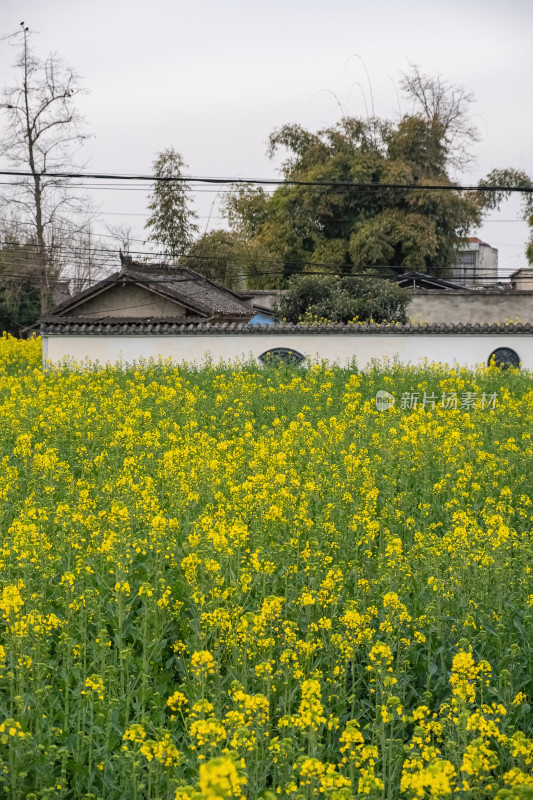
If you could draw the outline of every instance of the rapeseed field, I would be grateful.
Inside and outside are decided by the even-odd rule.
[[[12,800],[213,800],[217,798],[462,798],[519,798],[533,790],[532,685],[533,653],[533,379],[529,373],[491,368],[474,372],[442,366],[407,368],[395,364],[371,369],[242,365],[196,369],[151,362],[135,368],[40,368],[40,340],[20,342],[4,337],[0,342],[0,643],[0,797]],[[397,402],[386,411],[375,407],[377,391],[393,394]]]

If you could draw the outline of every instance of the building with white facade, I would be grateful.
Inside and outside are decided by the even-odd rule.
[[[478,286],[483,287],[495,287],[498,279],[498,250],[476,237],[469,237],[466,242],[459,250],[457,259],[452,276],[452,280],[466,287]]]

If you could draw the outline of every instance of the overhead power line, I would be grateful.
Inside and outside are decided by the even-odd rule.
[[[150,212],[146,212],[142,213],[138,212],[122,212],[99,210],[99,214],[103,216],[115,216],[138,217],[146,218],[150,216]],[[527,225],[527,221],[522,218],[502,218],[490,217],[483,220],[483,225],[496,222],[499,223],[518,222]],[[226,217],[213,215],[198,215],[198,219],[226,220]],[[341,222],[345,219],[337,218],[328,218],[328,221],[337,222]]]
[[[263,269],[251,271],[247,271],[245,266],[235,269],[228,269],[218,280],[226,278],[235,279],[241,279],[274,276],[285,278],[295,275],[305,276],[314,275],[345,278],[362,277],[381,280],[392,278],[392,275],[375,274],[370,275],[364,271],[374,269],[391,271],[395,268],[388,265],[373,265],[365,267],[358,267],[362,271],[346,273],[341,266],[334,267],[311,262],[307,264],[291,266],[280,262],[276,264],[265,264]],[[161,277],[150,276],[144,273],[139,276],[139,280],[148,279],[149,284],[174,284],[198,282],[210,279],[205,276],[189,276],[185,277],[168,275]],[[93,281],[88,276],[64,275],[51,278],[52,282],[59,285],[66,281],[72,283],[79,283],[84,285],[98,283],[102,285],[109,284],[116,284],[116,279],[109,276],[96,277]],[[13,261],[4,265],[10,267],[13,271],[3,270],[0,276],[4,278],[26,279],[31,277],[42,278],[42,271],[20,270],[20,263]],[[503,275],[493,276],[479,275],[473,267],[468,269],[469,274],[462,276],[470,278],[470,271],[486,283],[498,282],[509,276]],[[428,280],[434,278],[448,282],[457,283],[462,279],[452,277],[442,278],[423,273]],[[301,266],[323,266],[321,270],[300,269]],[[522,276],[521,281],[528,282],[533,280],[533,276]],[[30,261],[31,265],[38,267],[37,261]],[[279,265],[279,269],[272,268]],[[403,277],[404,273],[398,276]]]
[[[323,274],[335,274],[335,270],[341,274],[347,274],[345,270],[373,270],[396,270],[401,269],[408,272],[412,270],[404,265],[370,264],[359,264],[355,265],[347,263],[342,264],[327,262],[316,262],[311,260],[301,261],[289,261],[278,258],[257,257],[253,256],[230,258],[214,254],[200,255],[189,255],[185,254],[180,257],[180,263],[176,265],[167,265],[170,269],[174,268],[186,267],[186,261],[199,262],[224,262],[233,261],[239,264],[258,266],[277,266],[289,271],[293,265],[295,272],[301,272],[301,267],[319,267],[329,271]],[[52,253],[61,254],[67,261],[86,263],[85,254],[104,254],[109,257],[117,253],[111,249],[94,247],[77,247],[73,250],[68,244],[60,244],[47,247]],[[8,251],[8,257],[3,257],[3,263],[38,263],[37,259],[28,258],[28,254],[24,252],[26,248],[34,252],[38,249],[38,245],[34,243],[27,243],[20,245],[16,242],[4,240],[0,240],[0,245],[14,246],[21,249]],[[133,256],[148,256],[152,258],[166,258],[169,254],[165,252],[155,252],[129,249],[129,254]],[[148,262],[144,264],[133,265],[133,270],[137,266],[139,272],[143,272],[143,267],[149,270],[159,262]],[[151,281],[171,282],[179,279],[170,275],[160,278],[150,277]],[[477,272],[475,265],[461,265],[461,270]],[[250,272],[245,276],[252,276],[266,273]],[[453,280],[453,278],[446,278],[443,280]]]
[[[226,276],[251,277],[270,274],[286,275],[290,272],[299,273],[305,268],[307,274],[311,274],[306,268],[317,267],[328,272],[318,274],[336,274],[351,275],[353,270],[398,270],[411,271],[404,265],[374,264],[357,264],[305,261],[289,261],[278,258],[243,256],[233,258],[214,254],[180,255],[180,263],[176,265],[167,264],[168,267],[186,267],[189,260],[195,263],[209,262],[232,263],[239,268],[281,267],[279,271],[273,272],[254,270],[247,272],[236,272],[231,269],[225,271]],[[63,243],[46,247],[50,253],[59,257],[72,266],[87,266],[87,255],[105,257],[107,261],[116,255],[116,249],[91,246],[87,247],[79,246],[73,247]],[[15,267],[21,264],[40,264],[36,257],[31,256],[39,249],[35,242],[20,243],[7,240],[0,240],[0,250],[4,267]],[[138,257],[146,256],[153,260],[144,264],[138,264],[140,272],[145,265],[148,269],[158,263],[152,259],[169,259],[169,253],[130,249],[128,254]],[[466,273],[479,274],[475,265],[465,264],[460,267]],[[169,274],[161,278],[151,277],[152,281],[171,282],[178,279]],[[489,277],[485,280],[500,280],[502,276]],[[4,250],[5,246],[13,246],[14,250]],[[443,280],[454,280],[453,275]],[[26,271],[25,275],[32,274]]]
[[[222,185],[237,185],[310,186],[336,188],[371,189],[410,189],[440,191],[455,191],[506,192],[533,193],[533,186],[487,186],[443,184],[395,183],[336,181],[309,181],[290,179],[257,179],[189,176],[162,176],[135,174],[92,173],[70,172],[59,172],[49,173],[36,173],[40,178],[62,179],[108,180],[179,183],[200,183]],[[15,177],[35,177],[34,173],[27,171],[0,170],[0,175]]]

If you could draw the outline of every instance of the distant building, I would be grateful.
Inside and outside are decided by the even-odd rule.
[[[533,290],[533,267],[523,267],[510,274],[510,283],[512,288],[521,291],[529,290],[529,291]]]
[[[452,280],[466,287],[471,286],[485,286],[489,288],[496,286],[498,278],[498,250],[476,237],[469,237],[466,242],[459,250],[456,263],[452,275]]]

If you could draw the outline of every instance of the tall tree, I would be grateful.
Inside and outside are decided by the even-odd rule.
[[[189,249],[199,229],[195,223],[196,215],[191,207],[187,193],[188,187],[183,179],[183,169],[187,166],[182,157],[174,148],[168,148],[159,153],[153,164],[154,176],[159,179],[154,184],[148,208],[152,212],[145,226],[150,232],[148,240],[159,245],[175,260]]]
[[[409,268],[440,275],[448,274],[455,261],[457,247],[472,227],[481,223],[482,206],[478,196],[457,191],[432,191],[424,189],[351,188],[334,183],[387,183],[448,186],[452,184],[450,171],[466,159],[466,147],[476,136],[468,121],[469,94],[462,89],[422,75],[415,67],[412,74],[404,78],[404,90],[413,102],[412,111],[397,123],[387,120],[344,117],[335,125],[312,133],[298,125],[284,125],[270,135],[269,157],[287,154],[281,166],[282,175],[289,181],[325,183],[334,185],[283,185],[269,195],[261,190],[240,188],[226,200],[227,215],[232,229],[249,241],[260,243],[263,249],[282,266],[278,280],[300,271],[322,269],[334,272],[357,273],[369,267]]]
[[[35,244],[34,268],[40,295],[41,310],[46,311],[52,301],[54,286],[58,278],[57,262],[50,249],[58,234],[58,229],[85,207],[84,199],[72,192],[68,180],[53,177],[53,173],[80,167],[76,160],[76,154],[87,135],[82,131],[83,120],[76,107],[75,100],[83,92],[78,75],[56,56],[50,55],[44,60],[36,55],[31,45],[29,28],[21,22],[21,29],[9,38],[18,51],[15,66],[18,78],[15,86],[4,88],[1,106],[6,123],[0,134],[0,153],[16,169],[30,174],[18,177],[10,186],[6,201],[11,209],[16,208],[18,219],[30,223]]]

